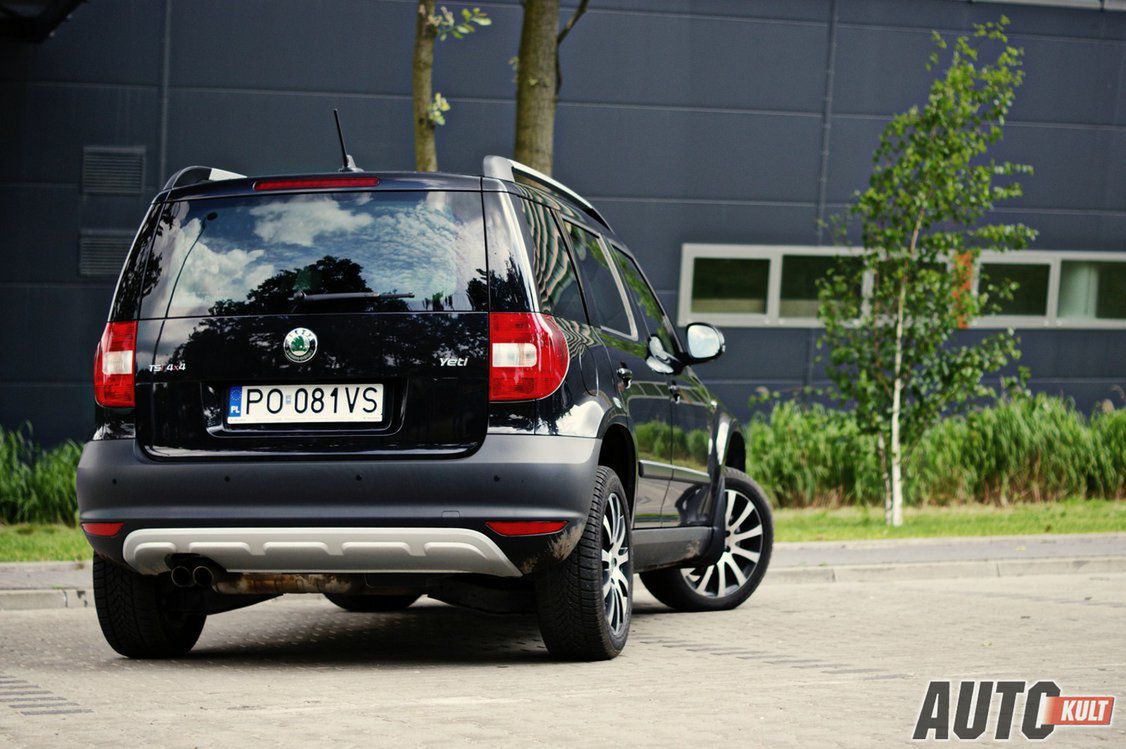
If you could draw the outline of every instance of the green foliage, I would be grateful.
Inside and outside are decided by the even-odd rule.
[[[0,523],[24,523],[33,522],[50,523],[61,522],[73,526],[76,522],[75,470],[82,449],[77,444],[68,441],[51,450],[45,450],[36,445],[32,438],[30,426],[25,425],[14,431],[0,430]]]
[[[960,36],[950,44],[935,32],[928,70],[947,60],[945,70],[932,83],[926,103],[895,116],[883,131],[867,189],[857,195],[848,217],[859,226],[863,250],[840,264],[821,282],[819,315],[826,328],[819,345],[826,351],[826,372],[834,387],[831,395],[852,413],[863,434],[881,435],[889,499],[899,494],[894,465],[944,414],[963,411],[974,401],[997,395],[982,379],[1020,356],[1012,330],[971,343],[952,340],[956,331],[1012,294],[1012,287],[996,288],[985,280],[976,291],[971,281],[982,248],[1001,251],[1025,249],[1036,233],[1021,224],[997,224],[987,221],[996,203],[1021,196],[1021,186],[1010,177],[1031,173],[1031,167],[986,159],[987,151],[1002,138],[1002,128],[1022,79],[1022,50],[1009,45],[1003,30],[1009,21],[1002,17],[1001,22],[978,25],[973,36]],[[981,62],[983,50],[996,55],[991,62]]]
[[[439,10],[428,19],[439,41],[445,41],[447,37],[451,36],[456,39],[461,39],[475,31],[474,25],[482,27],[491,25],[491,19],[479,8],[463,9],[456,15],[443,5]]]
[[[1126,410],[1098,411],[1088,420],[1066,400],[1043,395],[1007,397],[991,406],[943,419],[925,431],[905,459],[905,495],[907,504],[985,503],[1003,505],[1011,503],[1056,501],[1067,497],[1126,498]],[[748,426],[748,472],[771,491],[779,507],[793,507],[879,504],[885,492],[874,435],[863,433],[850,413],[784,402],[769,415],[756,417]]]
[[[444,114],[450,110],[450,105],[443,95],[439,92],[435,92],[433,100],[430,104],[427,111],[427,118],[432,126],[443,126],[446,122]]]

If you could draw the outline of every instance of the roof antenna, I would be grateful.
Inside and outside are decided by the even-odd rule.
[[[361,172],[362,170],[356,164],[352,156],[348,154],[346,148],[339,117],[338,110],[334,108],[333,110],[340,146],[343,165],[339,170],[341,172]]]

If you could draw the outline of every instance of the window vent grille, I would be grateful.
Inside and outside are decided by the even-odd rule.
[[[134,233],[120,230],[82,230],[79,236],[79,272],[81,276],[94,277],[117,276],[120,272],[130,248]]]
[[[83,148],[82,183],[82,192],[89,194],[139,194],[143,191],[145,166],[145,150],[144,146],[132,147],[87,146]]]

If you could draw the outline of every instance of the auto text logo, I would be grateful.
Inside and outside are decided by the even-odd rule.
[[[1005,741],[1018,734],[1030,740],[1044,740],[1058,727],[1110,726],[1115,700],[1114,696],[1065,696],[1055,681],[1038,681],[1030,686],[1024,681],[961,681],[954,687],[952,681],[930,681],[911,737],[915,740],[948,740],[952,737],[964,741],[985,738],[994,704],[996,717],[990,738]]]

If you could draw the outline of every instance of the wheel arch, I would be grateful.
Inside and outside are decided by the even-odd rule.
[[[632,434],[624,424],[615,422],[608,425],[602,437],[598,464],[613,469],[621,481],[626,491],[631,518],[634,508],[637,479],[637,453]]]

